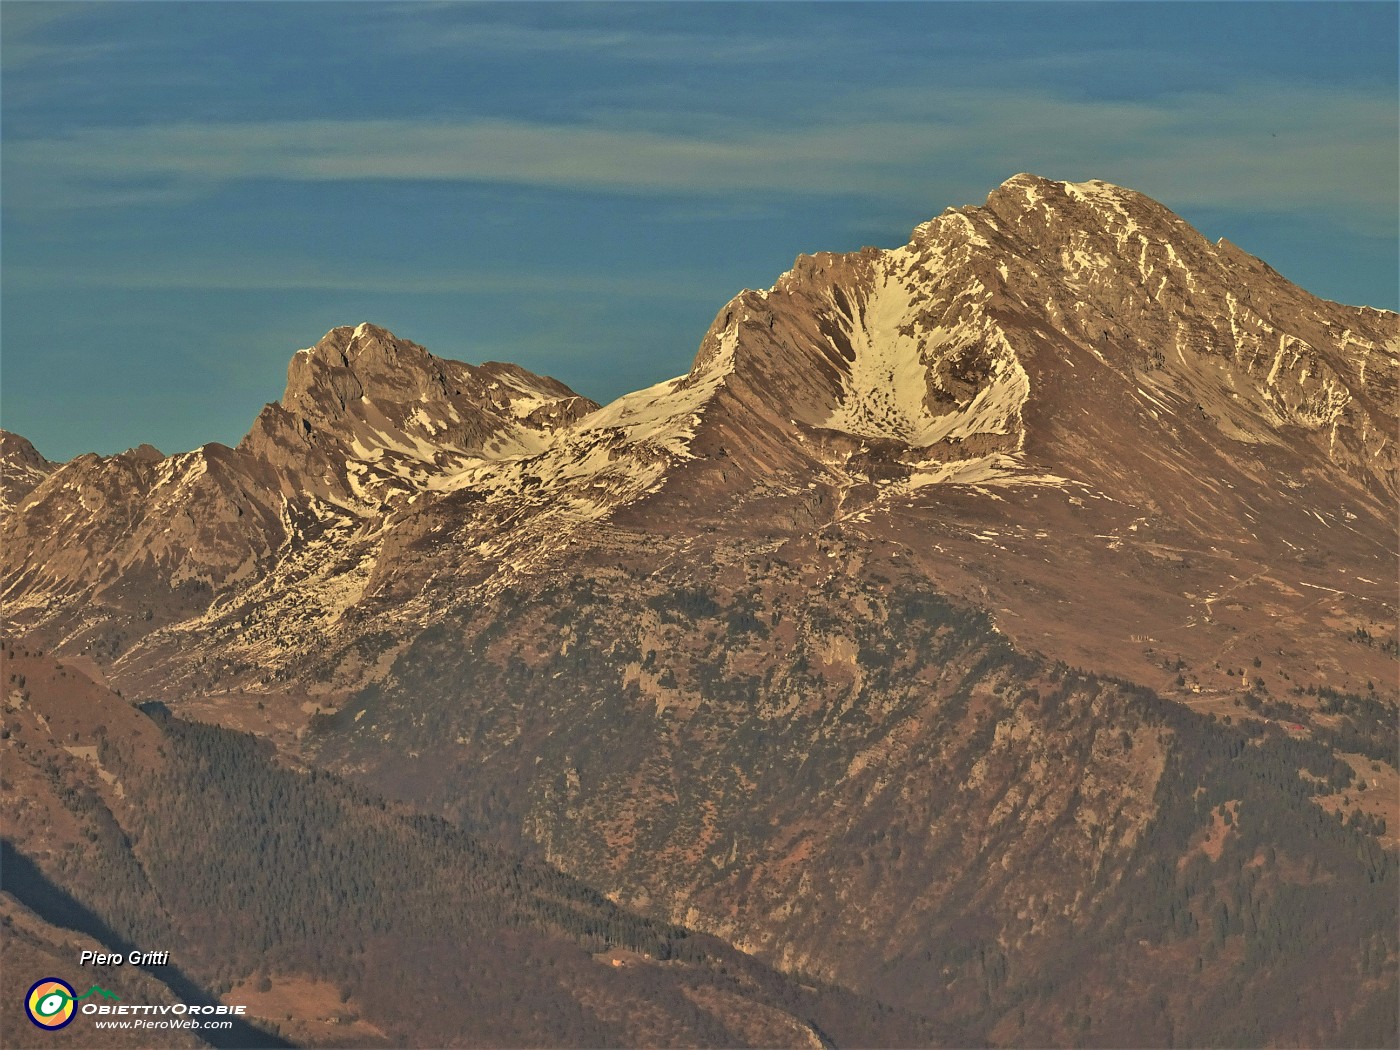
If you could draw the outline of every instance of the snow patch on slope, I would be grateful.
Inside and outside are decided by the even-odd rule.
[[[863,437],[881,439],[891,438],[914,445],[926,445],[937,439],[926,437],[939,423],[927,407],[929,355],[937,350],[937,338],[918,338],[915,322],[918,309],[909,289],[887,268],[866,299],[860,323],[854,323],[849,337],[854,356],[842,398],[823,426]]]
[[[935,485],[959,485],[975,487],[1045,486],[1063,488],[1073,484],[1069,479],[1054,474],[1032,471],[1016,456],[1002,452],[939,464],[930,469],[916,471],[906,480],[893,486],[895,493],[900,494]]]
[[[671,463],[693,457],[690,447],[705,408],[733,371],[738,335],[736,326],[719,333],[717,351],[701,370],[628,394],[556,432],[547,446],[534,453],[511,458],[475,460],[462,469],[428,478],[425,488],[438,493],[469,489],[483,494],[487,508],[518,508],[526,525],[523,531],[507,531],[480,542],[476,550],[483,557],[504,561],[523,571],[527,562],[539,560],[566,543],[576,526],[605,519],[617,508],[660,488]]]
[[[702,411],[734,369],[734,355],[738,338],[737,326],[721,332],[718,352],[708,363],[708,367],[700,375],[688,374],[624,396],[585,417],[576,424],[576,431],[620,430],[627,444],[645,442],[658,446],[678,456],[689,456],[689,444]]]
[[[860,321],[852,325],[850,341],[854,356],[841,398],[823,426],[868,439],[893,439],[920,449],[945,440],[963,440],[980,434],[1015,435],[1019,449],[1022,438],[1021,412],[1030,394],[1029,376],[1000,329],[987,318],[980,324],[928,328],[922,314],[926,308],[909,284],[899,278],[891,264],[871,290]],[[966,405],[938,413],[931,409],[930,369],[943,359],[954,358],[973,348],[989,352],[990,367],[977,392]],[[901,252],[891,252],[888,257],[897,266]]]

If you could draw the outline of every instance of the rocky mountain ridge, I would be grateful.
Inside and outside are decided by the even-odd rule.
[[[1075,530],[1145,547],[1170,561],[1192,536],[1222,546],[1285,544],[1299,552],[1386,534],[1397,483],[1394,437],[1399,338],[1394,315],[1316,301],[1231,245],[1212,245],[1156,202],[1105,183],[1059,183],[1019,174],[990,195],[986,206],[945,211],[898,250],[804,257],[768,291],[742,292],[719,313],[688,374],[599,408],[559,384],[509,366],[448,363],[371,325],[338,329],[292,359],[283,401],[267,407],[236,450],[214,445],[164,460],[151,449],[64,464],[8,520],[5,608],[13,623],[53,643],[93,647],[131,667],[162,667],[191,629],[207,635],[211,616],[279,623],[279,651],[234,644],[229,664],[290,666],[324,649],[324,631],[349,609],[393,593],[397,619],[415,618],[402,593],[418,569],[396,563],[438,540],[476,553],[446,552],[445,577],[485,575],[491,589],[551,567],[566,549],[618,527],[721,528],[739,506],[776,508],[775,535],[799,521],[887,525],[913,502],[981,502],[981,520],[1045,518],[1043,506],[1012,514],[986,504],[1039,498],[1084,509]],[[1195,619],[1211,616],[1213,601],[1196,601]],[[121,509],[140,505],[140,523]]]
[[[550,431],[597,407],[559,383],[508,364],[473,366],[437,359],[420,347],[365,323],[356,328],[338,328],[291,359],[285,397],[265,408],[237,449],[213,443],[169,458],[147,445],[109,458],[89,455],[43,470],[19,447],[4,474],[18,479],[27,497],[5,518],[15,557],[7,567],[7,614],[28,630],[48,622],[54,608],[72,608],[67,597],[80,592],[101,611],[63,628],[75,632],[114,620],[156,628],[207,608],[214,597],[257,585],[271,565],[304,560],[308,548],[331,549],[350,536],[379,537],[391,512],[471,465],[523,455],[545,444]]]
[[[9,515],[17,506],[56,466],[40,454],[29,441],[16,434],[0,430],[0,513]]]
[[[1388,887],[1396,841],[1394,522],[1400,317],[1317,300],[1228,243],[1212,244],[1156,202],[1119,187],[1018,175],[976,207],[945,211],[899,248],[803,257],[767,291],[743,291],[718,313],[688,373],[598,408],[539,376],[442,362],[372,326],[337,330],[291,362],[288,391],[236,449],[78,459],[43,478],[7,519],[5,616],[34,639],[92,658],[126,691],[272,739],[290,753],[544,856],[641,912],[718,933],[765,958],[947,1017],[996,1042],[1330,1041],[1393,987],[1397,952],[1372,886]],[[1313,982],[1290,1017],[1269,1007],[1321,958],[1340,983]]]

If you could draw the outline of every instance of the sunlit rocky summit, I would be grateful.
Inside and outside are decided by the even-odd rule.
[[[392,592],[397,619],[412,555],[436,541],[451,551],[432,573],[491,589],[545,571],[568,551],[651,531],[736,531],[741,542],[831,525],[896,536],[940,506],[927,525],[968,549],[930,572],[964,574],[1053,528],[1061,559],[1124,552],[1160,561],[1205,539],[1262,559],[1358,546],[1357,557],[1385,558],[1396,491],[1396,315],[1316,300],[1225,241],[1214,246],[1155,201],[1106,183],[1064,184],[1018,174],[977,207],[947,210],[898,249],[804,256],[767,291],[743,291],[720,311],[688,374],[599,407],[558,382],[510,365],[449,362],[370,324],[336,329],[292,358],[283,400],[266,408],[236,450],[215,444],[167,458],[150,448],[50,465],[18,436],[6,435],[7,483],[23,503],[8,520],[6,611],[20,627],[71,644],[93,630],[92,645],[133,615],[119,661],[134,668],[216,610],[251,622],[295,604],[312,637],[285,620],[275,640],[229,639],[229,655],[285,664],[345,612]],[[1212,619],[1209,586],[1178,618]],[[1388,581],[1383,562],[1360,574]]]
[[[292,753],[535,851],[637,910],[716,933],[770,961],[949,1019],[998,1043],[1050,1037],[1112,1043],[1333,1040],[1395,990],[1395,926],[1367,895],[1394,891],[1396,649],[1395,593],[1400,316],[1316,299],[1229,242],[1212,243],[1157,202],[1106,182],[1061,183],[1022,173],[993,191],[983,206],[945,210],[896,249],[803,256],[767,290],[742,291],[720,310],[687,373],[602,406],[514,365],[453,363],[371,324],[335,329],[292,358],[283,400],[264,409],[243,442],[166,457],[149,448],[55,465],[7,434],[3,609],[11,628],[50,648],[91,658],[127,693],[270,737]],[[1347,974],[1300,991],[1286,976],[1305,959],[1312,972]],[[1302,1003],[1285,1018],[1268,1007],[1284,986]],[[1345,822],[1357,841],[1319,843]]]

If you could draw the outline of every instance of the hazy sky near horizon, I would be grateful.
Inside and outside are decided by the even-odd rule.
[[[34,3],[6,0],[0,10],[0,420],[56,460],[151,442],[167,452],[240,439],[263,403],[280,397],[289,356],[337,325],[373,321],[448,358],[516,361],[602,401],[685,371],[712,316],[742,287],[769,287],[799,252],[902,245],[913,227],[948,207],[977,203],[1012,173],[1119,182],[1162,200],[1211,238],[1228,237],[1316,295],[1396,310],[1400,134],[1397,130],[1398,6],[1392,3],[918,3],[892,4]]]

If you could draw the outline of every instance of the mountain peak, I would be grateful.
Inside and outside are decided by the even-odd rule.
[[[333,328],[312,347],[298,351],[289,363],[287,385],[281,404],[289,410],[320,414],[343,411],[347,405],[362,398],[407,401],[444,396],[446,390],[440,362],[419,345],[397,337],[389,330],[364,322],[355,327],[343,326]]]
[[[1164,205],[1140,192],[1098,179],[1080,182],[1058,181],[1022,172],[1007,180],[989,194],[985,206],[963,211],[983,213],[1021,230],[1038,229],[1048,233],[1066,235],[1071,233],[1092,236],[1097,230],[1109,234],[1122,246],[1130,234],[1141,233],[1156,241],[1186,233],[1201,238],[1189,225]]]
[[[1238,248],[1216,246],[1155,199],[1106,181],[1061,182],[1022,172],[992,191],[985,205],[951,209],[916,229],[909,244],[895,249],[801,256],[768,292],[746,292],[724,307],[702,345],[690,377],[732,372],[723,385],[778,426],[810,427],[822,440],[844,442],[889,444],[908,469],[932,462],[999,463],[999,475],[1114,477],[1116,468],[1093,451],[1125,440],[1135,448],[1175,445],[1184,421],[1204,445],[1309,449],[1365,487],[1393,493],[1396,461],[1383,403],[1396,371],[1392,323],[1317,300]],[[1066,405],[1082,422],[1067,426]]]
[[[1064,184],[1030,172],[1021,172],[1011,176],[1005,180],[996,189],[992,191],[993,195],[1000,193],[1024,192],[1037,187],[1044,186],[1062,185]]]
[[[22,462],[37,466],[51,465],[47,459],[40,454],[30,441],[19,434],[0,428],[0,455],[5,463]]]
[[[0,429],[0,510],[7,513],[12,510],[45,478],[57,467],[38,452],[28,440],[17,434]]]
[[[295,352],[289,365],[286,392],[279,403],[267,406],[239,448],[268,464],[288,492],[301,491],[359,513],[376,513],[378,507],[482,460],[494,460],[539,452],[555,429],[598,407],[559,382],[513,365],[490,363],[478,366],[435,356],[421,346],[378,326],[367,322],[330,329],[314,346]]]
[[[1113,199],[1151,199],[1137,191],[1099,179],[1091,179],[1080,182],[1052,179],[1027,172],[1012,175],[989,194],[989,200],[1001,197],[1016,197],[1040,199],[1050,195],[1067,195],[1080,199],[1090,198]]]
[[[601,409],[556,381],[512,365],[453,362],[370,322],[337,327],[291,358],[285,397],[266,408],[237,450],[150,463],[131,453],[108,470],[123,487],[159,492],[160,515],[148,514],[149,534],[120,542],[132,565],[157,542],[181,566],[184,521],[221,523],[200,576],[222,580],[300,533],[298,514],[347,516],[376,529],[442,501],[452,509],[470,504],[480,542],[518,568],[555,550],[572,528],[668,511],[686,529],[703,515],[745,504],[753,491],[802,493],[804,515],[837,491],[851,513],[888,509],[926,488],[950,498],[1049,488],[1099,494],[1105,506],[1136,507],[1153,520],[1215,516],[1206,531],[1234,528],[1243,511],[1220,494],[1257,488],[1261,461],[1272,464],[1257,506],[1313,483],[1319,504],[1393,497],[1400,482],[1394,433],[1399,341],[1395,315],[1322,303],[1229,244],[1213,245],[1156,201],[1105,181],[1060,182],[1021,172],[992,192],[984,205],[951,209],[921,226],[900,248],[804,255],[767,290],[743,291],[719,311],[687,374],[628,395]],[[92,521],[101,513],[54,495],[48,518],[33,514],[35,536],[70,513]],[[97,573],[103,557],[89,551],[76,571]]]

